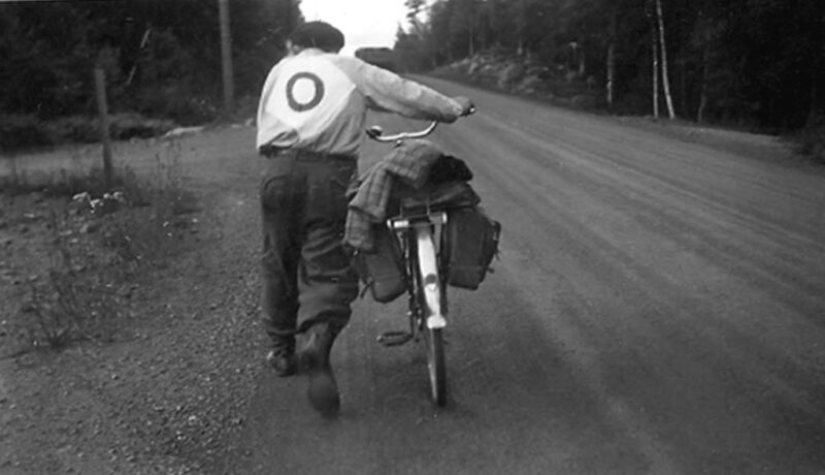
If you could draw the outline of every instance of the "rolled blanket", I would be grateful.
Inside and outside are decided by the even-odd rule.
[[[374,245],[371,230],[373,224],[382,222],[386,219],[387,207],[392,190],[394,180],[400,180],[405,184],[415,189],[421,188],[427,184],[430,170],[434,163],[442,156],[442,152],[431,142],[426,140],[409,140],[396,147],[383,159],[377,163],[366,173],[358,190],[350,201],[344,238],[344,242],[353,248],[365,251],[372,250]]]

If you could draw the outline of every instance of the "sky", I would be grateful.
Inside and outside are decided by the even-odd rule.
[[[395,37],[399,24],[405,27],[407,10],[404,5],[404,0],[301,0],[301,8],[304,18],[308,21],[321,20],[329,23],[341,30],[345,34],[346,42],[342,54],[352,55],[358,47],[392,47],[395,41]]]

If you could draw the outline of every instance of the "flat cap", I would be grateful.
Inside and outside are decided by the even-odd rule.
[[[343,33],[339,30],[326,22],[318,21],[311,21],[303,24],[297,27],[288,38],[294,45],[306,48],[313,47],[329,52],[336,52],[343,48],[345,41]]]

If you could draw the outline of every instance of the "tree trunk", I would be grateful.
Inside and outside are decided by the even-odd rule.
[[[486,14],[482,14],[478,29],[479,31],[478,35],[480,39],[480,50],[484,51],[488,49],[488,41],[489,27]]]
[[[701,78],[700,101],[697,113],[696,121],[701,124],[704,120],[704,116],[708,100],[707,93],[708,88],[709,56],[708,48],[706,45],[703,51],[702,80]]]
[[[670,119],[675,119],[675,114],[670,89],[668,76],[667,54],[665,38],[665,33],[662,9],[661,0],[655,0],[656,11],[659,27],[659,35],[661,47],[662,61],[662,79],[664,91]]]
[[[680,89],[679,93],[680,99],[680,110],[684,111],[688,111],[688,98],[689,96],[687,92],[687,62],[684,56],[684,51],[683,55],[678,62],[679,66],[680,84]]]
[[[468,36],[469,46],[469,55],[470,57],[474,56],[475,51],[474,42],[474,19],[475,18],[471,17],[468,30],[469,30]]]
[[[659,57],[658,49],[657,28],[655,23],[653,23],[651,31],[652,67],[652,88],[653,110],[654,118],[658,119],[659,115],[658,80],[659,70],[658,55]]]
[[[233,79],[234,75],[233,71],[229,8],[228,0],[219,0],[219,16],[221,36],[221,49],[223,80],[224,102],[224,113],[229,114],[232,108],[234,99],[234,83]]]
[[[525,52],[524,37],[526,26],[526,6],[524,0],[518,0],[517,8],[518,22],[517,26],[518,30],[517,50],[517,54],[519,57],[523,57]]]
[[[151,32],[151,26],[147,26],[147,27],[140,43],[138,51],[138,56],[140,56],[145,48],[145,47],[148,42]],[[127,86],[131,85],[137,71],[138,66],[140,62],[139,58],[134,64],[131,69],[126,81]]]
[[[612,40],[608,46],[607,57],[607,70],[606,93],[606,100],[609,108],[613,108],[614,98],[615,63],[615,44]]]
[[[606,68],[607,72],[606,89],[606,100],[609,108],[613,108],[614,98],[615,64],[616,63],[615,50],[617,33],[618,9],[614,9],[613,15],[611,21],[610,33],[608,41],[607,56],[607,63]]]
[[[813,125],[819,116],[825,111],[820,111],[818,103],[820,99],[819,94],[817,72],[819,70],[816,66],[818,61],[814,60],[814,66],[811,71],[811,80],[810,103],[808,115],[806,122],[807,125]]]

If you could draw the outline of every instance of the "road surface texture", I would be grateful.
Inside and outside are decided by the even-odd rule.
[[[83,354],[99,352],[103,362],[93,364],[125,376],[115,381],[109,371],[93,372],[71,394],[32,408],[45,426],[9,445],[24,462],[41,439],[61,439],[50,463],[28,472],[3,465],[1,473],[208,473],[257,474],[825,474],[825,172],[787,158],[789,154],[772,139],[589,115],[428,79],[443,92],[472,96],[479,113],[456,124],[439,128],[432,139],[447,152],[466,160],[476,175],[472,183],[489,213],[503,224],[502,255],[478,292],[451,289],[449,324],[446,333],[450,400],[444,409],[431,405],[423,345],[384,348],[374,340],[383,331],[406,328],[404,298],[385,306],[366,298],[356,301],[354,317],[334,347],[333,362],[342,393],[342,416],[330,423],[312,411],[305,398],[306,378],[279,379],[262,364],[266,349],[256,310],[260,229],[256,189],[264,161],[254,154],[254,128],[217,129],[177,141],[115,144],[117,158],[135,170],[153,170],[163,153],[180,159],[187,183],[202,198],[198,251],[171,265],[145,296],[168,287],[163,315],[146,319],[154,337],[106,347],[76,347],[45,367],[83,369]],[[69,161],[75,170],[86,152],[61,150],[17,163],[30,176]],[[62,428],[77,424],[66,404],[102,425],[100,439],[88,429],[63,441]],[[390,131],[425,125],[382,114],[369,117]],[[372,142],[364,149],[362,172],[390,147]],[[155,471],[151,464],[182,461],[191,471]],[[65,455],[86,440],[85,457]],[[158,446],[145,451],[128,445],[147,441]],[[125,454],[116,465],[110,453]]]
[[[405,328],[404,299],[384,306],[365,298],[356,303],[354,317],[333,350],[334,365],[342,393],[342,414],[336,422],[323,421],[306,403],[304,378],[280,379],[265,371],[257,381],[237,459],[227,463],[232,473],[383,474],[570,474],[825,473],[825,178],[821,172],[781,163],[782,150],[766,139],[758,157],[681,140],[655,130],[433,80],[428,82],[447,93],[471,95],[480,112],[457,124],[440,128],[432,138],[448,152],[466,160],[476,175],[472,183],[488,212],[503,224],[502,256],[478,292],[451,290],[447,349],[450,401],[442,410],[430,404],[423,345],[384,348],[374,341],[382,331]],[[420,124],[381,115],[372,117],[391,131]],[[374,143],[367,146],[362,170],[389,148]]]

